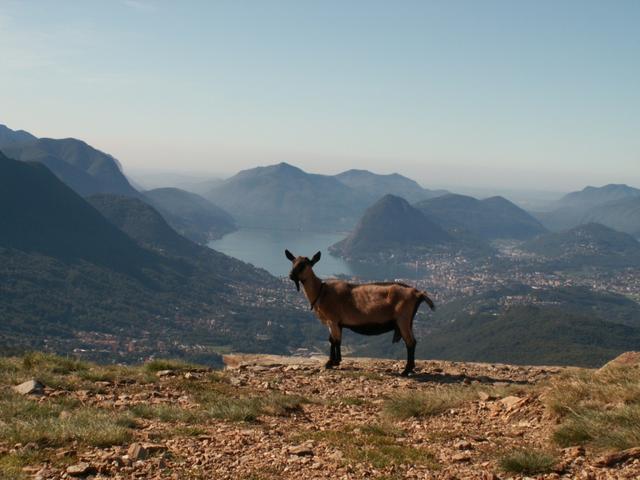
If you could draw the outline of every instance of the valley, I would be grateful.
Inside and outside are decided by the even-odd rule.
[[[196,183],[200,195],[169,185],[144,192],[133,189],[116,159],[76,139],[43,139],[4,127],[0,131],[0,147],[25,160],[0,156],[2,199],[0,210],[0,294],[0,311],[6,320],[0,327],[0,346],[10,352],[38,349],[106,362],[137,362],[158,356],[180,358],[220,366],[222,353],[242,352],[308,355],[326,352],[326,330],[309,310],[307,301],[287,278],[289,265],[282,252],[286,247],[302,255],[324,252],[317,271],[323,278],[336,277],[356,282],[399,280],[430,292],[439,307],[434,314],[417,313],[418,358],[594,366],[640,343],[640,244],[632,235],[592,222],[557,231],[504,197],[476,198],[421,186],[407,177],[352,170],[335,175],[314,174],[284,163],[242,171],[228,179]],[[606,185],[570,194],[552,206],[557,209],[592,207],[636,199],[636,189]],[[404,349],[390,344],[388,336],[371,338],[349,334],[345,347],[351,354],[399,358]],[[518,337],[519,349],[509,348]]]

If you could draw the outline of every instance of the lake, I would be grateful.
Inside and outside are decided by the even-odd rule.
[[[294,254],[310,257],[317,251],[322,251],[322,257],[319,263],[314,267],[314,271],[321,277],[327,277],[339,275],[355,276],[370,280],[387,280],[395,278],[412,278],[415,274],[407,267],[396,265],[379,265],[355,263],[349,263],[338,257],[333,256],[328,253],[328,247],[344,238],[347,234],[331,233],[319,233],[303,231],[250,228],[240,228],[240,229],[208,244],[212,248],[225,254],[264,269],[276,276],[287,276],[290,270],[291,264],[284,255],[284,250],[288,249]]]

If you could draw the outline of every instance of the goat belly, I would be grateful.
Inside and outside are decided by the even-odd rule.
[[[374,323],[358,325],[343,325],[344,328],[347,328],[359,334],[368,335],[377,335],[385,333],[392,331],[396,329],[396,322],[392,320],[388,322],[382,323]]]

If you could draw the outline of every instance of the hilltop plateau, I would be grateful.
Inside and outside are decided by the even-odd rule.
[[[110,478],[178,479],[183,478],[249,479],[401,479],[532,479],[631,479],[640,476],[640,439],[632,420],[640,407],[638,353],[628,353],[598,370],[434,361],[419,361],[415,377],[399,377],[400,362],[348,357],[339,369],[322,369],[323,358],[234,355],[225,357],[226,370],[218,371],[173,361],[153,360],[139,367],[103,366],[33,352],[23,357],[0,358],[0,477],[9,479]]]

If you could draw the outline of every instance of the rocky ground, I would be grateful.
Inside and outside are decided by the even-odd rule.
[[[325,479],[398,478],[434,479],[563,478],[594,479],[640,478],[640,451],[625,449],[615,457],[608,450],[587,444],[562,446],[551,440],[561,420],[548,406],[549,391],[560,388],[566,369],[419,360],[416,375],[408,379],[398,376],[403,364],[392,360],[346,359],[338,370],[324,370],[322,360],[287,357],[235,355],[226,357],[227,369],[221,373],[181,365],[135,374],[124,372],[96,374],[91,367],[76,368],[54,377],[56,385],[23,384],[19,402],[13,397],[4,400],[22,416],[30,401],[40,406],[55,405],[55,421],[65,425],[85,411],[98,415],[104,411],[119,425],[118,436],[99,439],[68,428],[60,436],[27,430],[7,417],[0,421],[0,475],[8,478],[223,479]],[[29,428],[58,429],[58,424],[42,423]],[[16,369],[14,382],[24,379]]]

